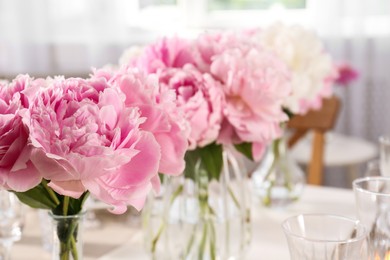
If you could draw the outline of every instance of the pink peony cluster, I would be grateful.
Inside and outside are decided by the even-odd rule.
[[[141,209],[150,190],[159,188],[158,172],[175,175],[180,174],[184,168],[184,155],[187,148],[187,138],[184,128],[170,111],[176,111],[174,100],[164,97],[165,93],[159,93],[158,85],[146,75],[129,70],[118,74],[96,72],[88,79],[60,77],[34,80],[27,76],[19,76],[11,83],[0,86],[1,95],[0,106],[1,125],[0,186],[18,192],[24,192],[34,188],[44,180],[49,182],[48,186],[58,194],[77,199],[87,192],[106,203],[113,206],[113,212],[118,214],[126,211],[128,205]]]
[[[177,107],[182,107],[190,127],[189,148],[194,149],[215,142],[219,144],[231,144],[252,143],[252,154],[255,159],[260,159],[265,146],[273,140],[281,135],[280,123],[288,119],[282,108],[283,103],[290,93],[290,72],[283,62],[276,56],[257,45],[250,38],[251,32],[236,33],[232,32],[204,34],[191,42],[177,38],[166,38],[145,48],[143,52],[129,62],[128,66],[136,66],[141,69],[156,74],[162,87],[174,90]]]
[[[150,73],[156,73],[161,83],[175,91],[176,101],[180,107],[184,107],[185,115],[191,127],[190,148],[202,147],[210,143],[229,144],[252,143],[252,155],[259,159],[264,146],[281,135],[280,123],[289,120],[282,110],[287,110],[292,114],[306,114],[309,110],[321,108],[323,99],[333,95],[333,85],[337,76],[337,69],[330,56],[326,53],[320,40],[314,33],[299,26],[288,26],[278,23],[262,29],[205,33],[193,40],[186,40],[176,37],[163,39],[146,47],[128,62],[128,66],[135,66]]]

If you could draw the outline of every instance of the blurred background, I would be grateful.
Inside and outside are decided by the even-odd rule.
[[[342,108],[334,131],[358,138],[377,144],[379,136],[390,132],[390,4],[390,0],[220,0],[33,0],[0,0],[0,78],[13,79],[17,74],[26,73],[36,77],[45,77],[49,75],[86,76],[92,67],[100,67],[107,64],[116,63],[124,50],[130,46],[147,44],[163,36],[196,37],[199,33],[209,30],[248,28],[267,25],[279,21],[289,24],[298,24],[316,31],[323,41],[328,52],[338,61],[348,61],[359,73],[359,79],[349,86],[336,87],[336,94],[342,99]],[[336,178],[327,182],[339,186],[342,180]]]

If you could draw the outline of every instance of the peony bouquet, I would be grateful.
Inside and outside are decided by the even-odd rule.
[[[260,160],[267,145],[282,134],[280,124],[288,119],[282,108],[283,101],[291,94],[290,73],[286,65],[274,54],[249,41],[246,33],[238,35],[231,32],[213,34],[203,34],[191,41],[176,37],[163,39],[143,48],[142,52],[129,59],[127,68],[135,66],[156,76],[163,91],[171,91],[177,107],[181,109],[189,127],[188,150],[185,155],[186,165],[184,172],[185,180],[180,182],[177,187],[167,187],[166,190],[172,190],[166,206],[168,212],[177,208],[187,208],[195,200],[199,213],[196,217],[202,221],[179,242],[184,244],[179,254],[169,256],[170,258],[183,257],[205,259],[227,258],[240,255],[239,251],[245,248],[248,239],[247,234],[249,214],[247,209],[248,203],[245,199],[245,176],[240,177],[236,172],[231,172],[233,168],[246,172],[234,162],[232,157],[238,157],[239,152],[251,159]],[[237,212],[233,220],[243,232],[235,235],[228,229],[224,236],[216,234],[217,219],[229,220],[231,216],[224,215],[229,211]],[[169,220],[163,220],[151,242],[151,250],[155,255],[158,241]],[[217,246],[222,241],[229,243],[238,234],[241,242],[230,245],[223,253]],[[190,187],[196,187],[197,192],[193,201],[189,199]],[[213,203],[224,199],[227,206],[225,211],[221,210],[221,206]],[[225,190],[229,195],[222,199],[216,190]],[[168,214],[185,216],[185,212]],[[174,206],[182,201],[187,201],[181,206]],[[230,180],[225,179],[229,174]],[[188,220],[183,219],[183,224]]]
[[[112,206],[111,212],[118,214],[124,213],[129,205],[141,210],[148,192],[152,189],[158,190],[160,184],[158,173],[177,175],[184,170],[184,154],[187,148],[187,135],[179,121],[175,103],[168,94],[160,92],[157,82],[145,75],[136,71],[128,70],[112,79],[103,73],[94,73],[89,79],[59,77],[43,79],[34,79],[26,75],[20,75],[11,82],[0,85],[1,145],[0,184],[2,188],[13,191],[22,202],[34,208],[48,209],[56,216],[76,215],[82,213],[84,200],[90,195]],[[74,222],[59,227],[58,234],[61,246],[60,259],[68,259],[70,254],[77,259],[77,251],[74,245],[77,233],[77,226]]]
[[[281,139],[284,134],[284,124],[291,117],[297,114],[302,115],[313,109],[320,109],[324,98],[330,97],[333,93],[333,85],[338,75],[339,71],[324,47],[319,37],[313,32],[297,25],[291,26],[277,23],[265,28],[234,32],[204,33],[192,41],[176,38],[165,38],[160,41],[146,47],[128,62],[129,66],[136,66],[148,72],[157,74],[162,85],[175,90],[177,105],[182,107],[191,127],[189,150],[186,154],[186,164],[194,166],[199,159],[203,162],[210,179],[218,179],[222,166],[222,148],[231,145],[251,159],[260,160],[266,147],[272,143],[270,150],[274,152],[274,156],[282,154],[279,147],[283,143]],[[193,167],[186,167],[185,176],[194,178]],[[276,168],[276,163],[272,163],[271,169]],[[283,181],[288,186],[289,180]]]
[[[217,179],[222,166],[222,145],[233,145],[240,151],[250,158],[259,160],[267,144],[281,135],[280,123],[288,119],[287,115],[282,111],[281,107],[285,99],[289,96],[291,91],[289,70],[282,60],[272,53],[248,40],[247,34],[238,35],[232,32],[212,34],[203,34],[193,41],[177,38],[165,38],[151,45],[145,47],[142,52],[128,61],[128,67],[136,66],[145,71],[157,75],[161,88],[174,91],[176,105],[182,109],[190,127],[189,142],[189,149],[185,158],[193,160],[201,158],[211,160],[208,172]]]

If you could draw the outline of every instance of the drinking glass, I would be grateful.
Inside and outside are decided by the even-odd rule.
[[[367,260],[369,255],[368,250],[368,234],[366,228],[358,221],[341,216],[325,214],[301,214],[287,219],[282,223],[282,227],[287,239],[291,260]]]
[[[384,176],[390,176],[390,136],[388,135],[383,135],[379,137],[380,155],[380,165],[381,175]]]
[[[14,194],[5,190],[0,190],[0,260],[4,260],[9,259],[10,250],[14,242],[21,239],[22,232],[24,224],[24,206],[17,198]]]
[[[371,253],[372,253],[371,259],[380,260],[386,259],[386,260],[390,259],[390,177],[377,176],[375,177],[369,177],[356,179],[353,183],[353,187],[355,195],[357,207],[357,212],[359,220],[365,225],[369,232],[370,244]]]

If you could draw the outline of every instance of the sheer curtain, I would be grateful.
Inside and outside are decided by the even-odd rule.
[[[328,49],[337,60],[344,60],[349,62],[361,73],[358,81],[345,88],[337,87],[336,92],[342,99],[342,110],[338,122],[336,130],[340,132],[370,140],[376,143],[380,134],[390,133],[390,75],[389,71],[390,61],[390,0],[328,0],[326,1],[309,1],[310,7],[315,15],[313,22],[317,30],[324,39]]]
[[[132,34],[126,22],[136,9],[137,1],[117,0],[33,0],[0,0],[0,75],[11,76],[20,73],[29,73],[35,75],[43,75],[60,73],[71,74],[86,73],[91,66],[101,66],[112,61],[113,57],[117,58],[125,47],[143,37],[140,32],[134,39],[128,36]]]

